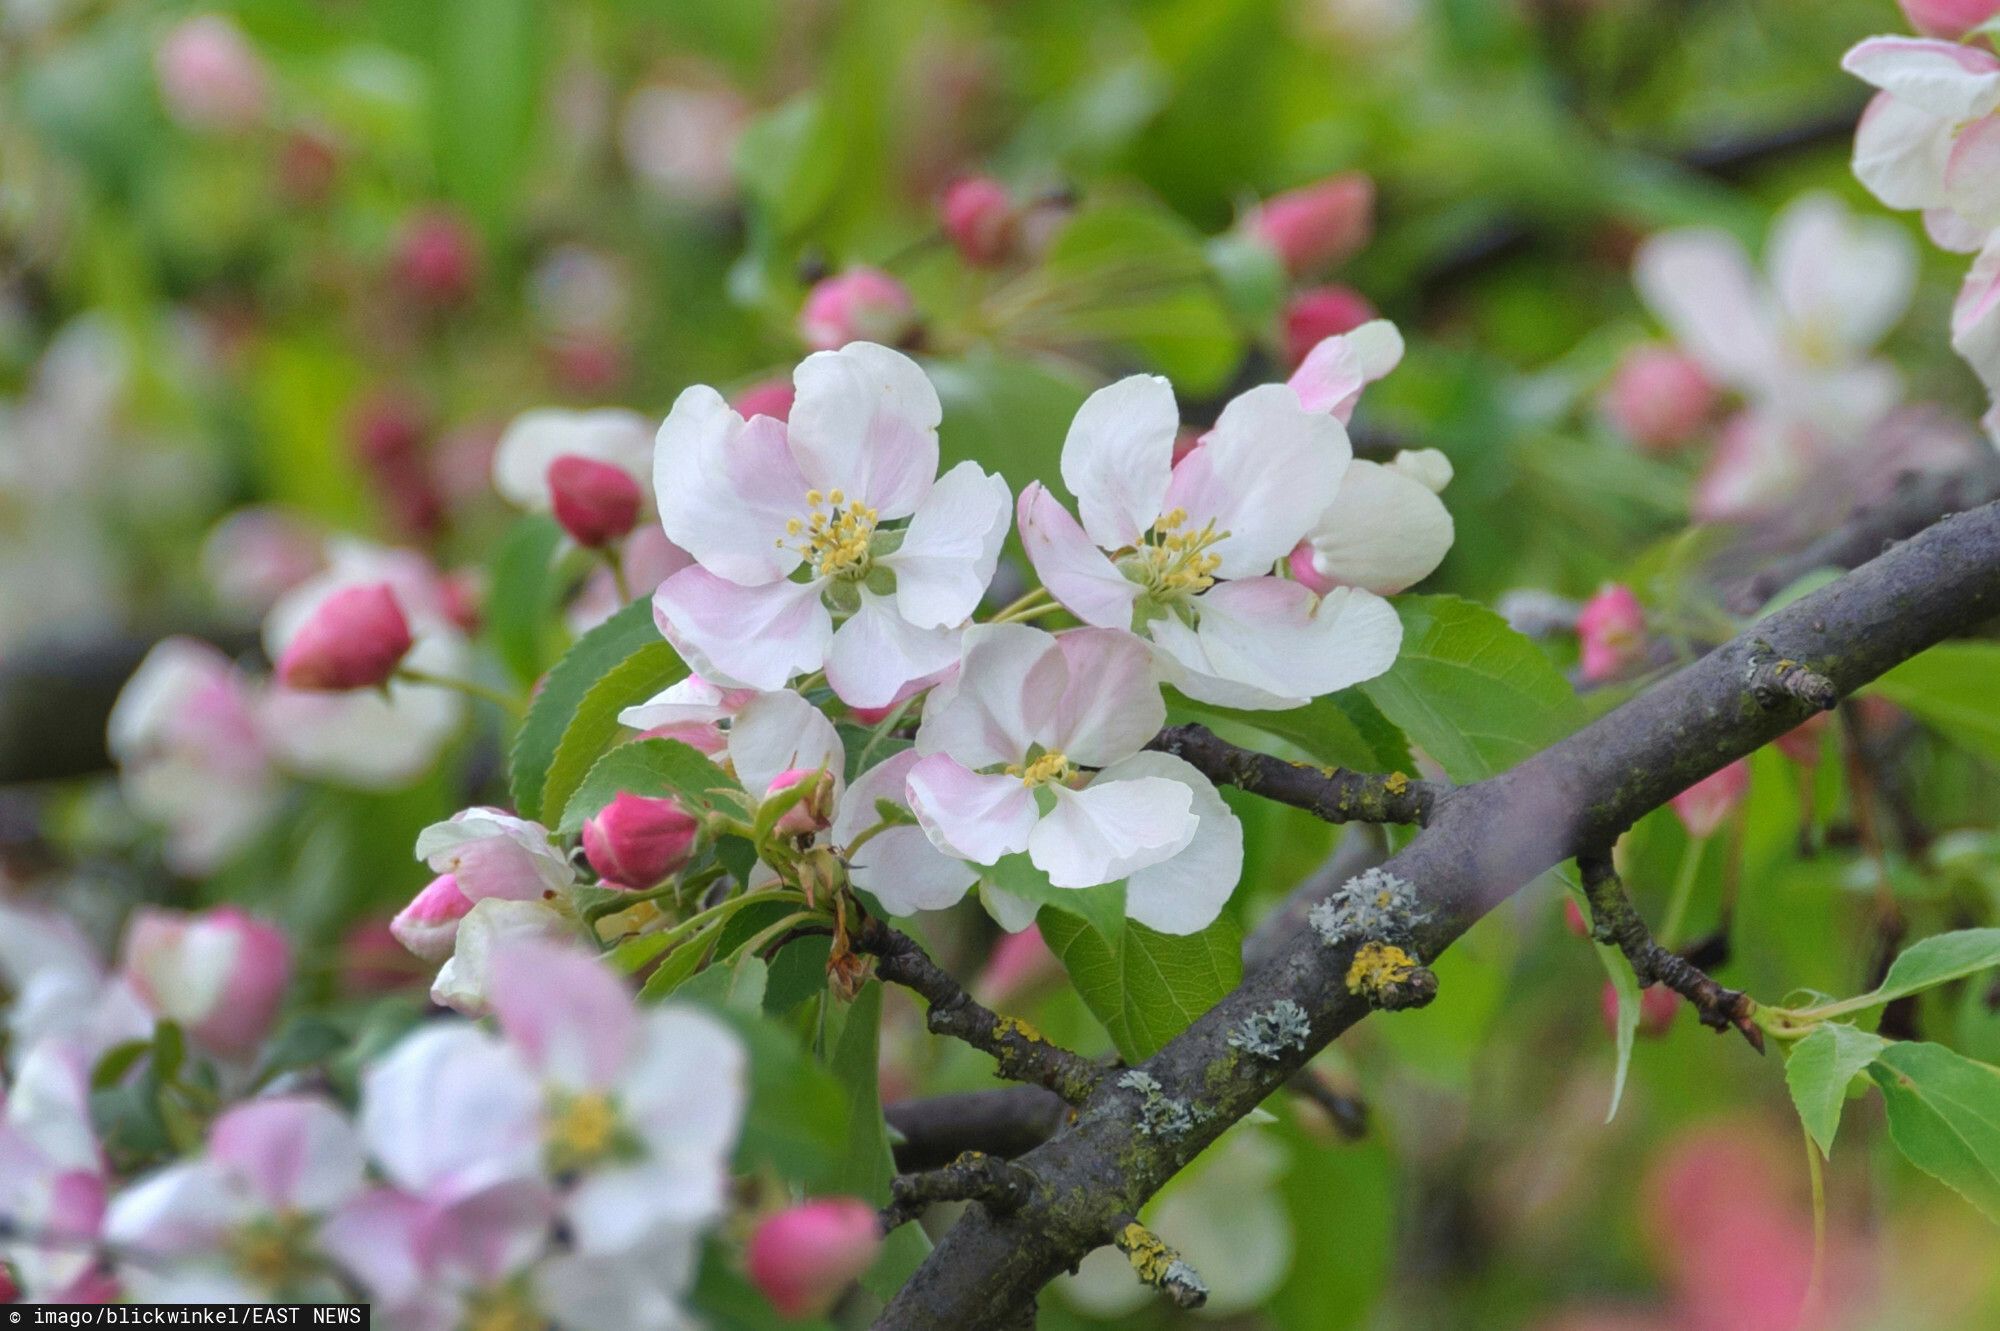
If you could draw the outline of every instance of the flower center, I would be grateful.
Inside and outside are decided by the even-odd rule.
[[[232,1267],[249,1282],[267,1291],[286,1291],[304,1283],[317,1269],[311,1246],[312,1223],[309,1217],[295,1213],[283,1213],[250,1222],[234,1232],[227,1241],[226,1253]]]
[[[622,1146],[626,1137],[616,1107],[609,1096],[599,1092],[557,1093],[552,1097],[545,1126],[545,1147],[551,1172],[561,1174],[585,1169],[606,1159]]]
[[[1198,530],[1191,528],[1186,510],[1178,507],[1158,519],[1134,555],[1125,565],[1127,576],[1140,583],[1156,601],[1181,601],[1208,589],[1215,581],[1214,573],[1221,560],[1208,549],[1231,533],[1216,530],[1213,518]]]
[[[816,577],[856,581],[866,578],[871,565],[871,543],[878,521],[878,510],[856,502],[850,504],[843,491],[837,488],[825,493],[815,490],[807,492],[808,513],[802,518],[789,519],[786,526],[788,540],[782,538],[777,545],[797,551],[810,565]]]
[[[517,1280],[473,1292],[465,1298],[463,1315],[457,1331],[542,1331],[550,1324],[536,1307],[525,1283]]]
[[[1023,765],[1008,766],[1006,774],[1018,776],[1026,787],[1033,789],[1044,785],[1066,783],[1075,773],[1076,769],[1061,751],[1049,751]]]

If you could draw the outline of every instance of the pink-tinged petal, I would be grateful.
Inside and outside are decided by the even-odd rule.
[[[845,751],[834,724],[817,708],[794,691],[781,691],[757,696],[741,710],[730,731],[727,757],[741,785],[754,796],[761,797],[783,773],[825,771],[834,779],[836,808],[839,792],[844,791]]]
[[[1023,491],[1018,502],[1018,523],[1023,546],[1031,563],[1051,595],[1087,623],[1103,627],[1128,628],[1140,587],[1120,573],[1066,509],[1037,481]]]
[[[915,747],[924,754],[945,753],[972,769],[1020,762],[1032,745],[1048,741],[1059,701],[1067,682],[1067,666],[1054,636],[1024,624],[973,625],[962,637],[963,664],[957,678],[934,689],[927,701]]]
[[[1430,575],[1442,561],[1454,539],[1453,519],[1438,495],[1403,470],[1359,459],[1350,465],[1333,503],[1317,521],[1308,536],[1313,572],[1329,586],[1355,586],[1383,595],[1402,591]]]
[[[1392,607],[1375,595],[1358,589],[1338,588],[1321,598],[1296,582],[1274,576],[1221,584],[1199,598],[1194,635],[1154,636],[1187,673],[1172,681],[1191,697],[1236,706],[1256,706],[1236,694],[1214,697],[1209,678],[1258,690],[1277,700],[1261,703],[1265,708],[1291,706],[1379,675],[1392,665],[1401,642],[1402,626]]]
[[[980,775],[943,754],[932,754],[912,766],[906,779],[909,803],[924,831],[939,850],[981,864],[992,864],[1005,855],[1026,849],[1039,817],[1034,798],[1020,779],[1002,774]]]
[[[1968,362],[1991,393],[2000,396],[2000,242],[1983,250],[1969,271],[1954,305],[1952,324],[1952,344],[1955,351]]]
[[[1851,74],[1938,117],[1957,122],[1991,113],[2000,97],[2000,59],[1981,47],[1937,40],[1900,37],[1872,37],[1859,43],[1842,58],[1842,67]]]
[[[644,702],[621,710],[618,719],[621,725],[642,731],[667,725],[712,723],[730,719],[757,694],[755,690],[722,687],[697,675],[690,675]]]
[[[1725,423],[1715,451],[1696,484],[1690,509],[1698,522],[1728,521],[1758,516],[1795,491],[1804,473],[1809,447],[1795,426],[1768,414],[1744,410]]]
[[[879,823],[882,819],[875,806],[884,800],[897,807],[908,808],[908,800],[905,788],[907,772],[921,756],[914,748],[905,748],[859,774],[841,802],[830,828],[830,839],[835,846],[846,847],[861,834]]]
[[[1169,509],[1184,509],[1189,516],[1182,530],[1199,532],[1211,521],[1217,533],[1227,533],[1209,549],[1220,561],[1215,574],[1224,579],[1256,576],[1286,556],[1333,501],[1352,454],[1344,426],[1327,413],[1307,411],[1289,386],[1270,384],[1251,389],[1229,402],[1206,440],[1175,467],[1166,502]]]
[[[1925,209],[1923,217],[1926,235],[1939,248],[1955,253],[1976,254],[1983,246],[1989,232],[1944,207]]]
[[[683,570],[661,585],[653,599],[656,626],[698,673],[720,684],[766,691],[783,688],[791,679],[822,668],[832,636],[832,623],[817,583],[778,581],[755,587],[738,584],[699,566]]]
[[[787,545],[787,521],[805,516],[808,485],[791,453],[784,424],[763,416],[745,422],[714,389],[699,384],[682,392],[659,430],[654,457],[653,486],[663,528],[670,539],[715,574],[748,585],[782,580],[799,562],[798,550]]]
[[[1129,874],[1126,885],[1127,917],[1160,932],[1179,935],[1194,933],[1214,922],[1240,880],[1243,862],[1243,827],[1207,778],[1183,760],[1162,753],[1140,753],[1101,772],[1093,784],[1150,777],[1174,780],[1187,786],[1192,796],[1191,809],[1200,823],[1191,841],[1173,857]]]
[[[959,657],[959,631],[951,628],[918,627],[900,616],[898,601],[861,589],[859,608],[835,631],[825,666],[828,685],[849,707],[870,708],[890,705],[910,683],[949,668]]]
[[[1404,341],[1393,323],[1385,320],[1372,320],[1346,333],[1326,338],[1310,350],[1287,381],[1307,411],[1330,413],[1344,424],[1350,420],[1365,386],[1387,375],[1403,359]]]
[[[1083,526],[1097,546],[1110,550],[1136,545],[1160,514],[1171,473],[1173,446],[1180,424],[1178,407],[1167,379],[1154,375],[1132,375],[1093,393],[1078,410],[1066,436],[1061,457],[1062,481],[1077,498]]]
[[[878,562],[894,572],[896,605],[901,617],[920,628],[955,628],[971,616],[991,581],[1010,518],[1009,492],[1004,478],[986,472],[969,460],[945,473],[920,504],[904,533],[901,547]]]
[[[1143,641],[1124,629],[1081,628],[1055,635],[1069,675],[1049,733],[1049,744],[1078,766],[1103,767],[1139,751],[1164,726],[1166,714],[1150,649]]]
[[[2000,225],[2000,116],[1990,115],[1963,128],[1953,143],[1945,166],[1944,179],[1945,201],[1954,213],[1976,225],[1987,226]]]
[[[364,1071],[358,1125],[371,1157],[394,1184],[446,1206],[506,1182],[540,1178],[542,1092],[517,1050],[475,1026],[463,1023],[436,1023],[420,1027]]]
[[[850,872],[855,885],[873,894],[885,910],[898,917],[926,910],[943,910],[960,902],[978,877],[977,869],[967,861],[941,852],[920,827],[891,827],[873,837],[850,862]]]
[[[1085,888],[1116,880],[1173,857],[1190,844],[1200,824],[1192,809],[1192,792],[1185,783],[1161,777],[1142,777],[1128,780],[1096,781],[1080,792],[1054,785],[1055,807],[1035,825],[1027,846],[1032,861],[1059,888]]]
[[[376,1188],[352,1200],[320,1226],[315,1237],[317,1247],[358,1281],[372,1302],[407,1316],[412,1302],[420,1296],[433,1273],[439,1212],[414,1195],[390,1188]]]
[[[1795,335],[1808,329],[1816,339],[1830,339],[1844,355],[1859,355],[1875,345],[1906,313],[1917,281],[1916,250],[1903,227],[1883,219],[1857,217],[1839,199],[1827,193],[1812,192],[1787,204],[1774,223],[1766,257],[1775,290]]]
[[[525,412],[510,423],[494,450],[492,469],[495,488],[509,503],[524,509],[546,512],[550,509],[549,469],[559,458],[576,457],[612,465],[643,487],[651,482],[655,433],[637,413],[621,409],[573,410],[544,408]]]
[[[1895,208],[1933,208],[1944,204],[1944,175],[1952,140],[1953,122],[1886,93],[1879,93],[1871,100],[1857,125],[1851,167],[1861,183],[1883,203]]]
[[[344,1116],[330,1104],[308,1096],[277,1096],[243,1103],[222,1114],[211,1127],[208,1145],[209,1157],[244,1180],[260,1201],[272,1211],[326,1212],[358,1195],[363,1187],[366,1162],[361,1141]]]
[[[939,465],[937,428],[943,412],[935,388],[917,363],[899,352],[870,342],[853,342],[839,350],[814,353],[798,366],[793,377],[797,392],[789,419],[789,445],[809,485],[823,492],[841,488],[848,499],[873,507],[884,522],[911,515],[931,488]]]
[[[414,853],[437,873],[453,875],[456,889],[472,902],[492,898],[533,902],[571,886],[576,876],[565,854],[550,843],[546,827],[482,806],[461,811],[445,822],[431,825],[419,834]]]
[[[596,958],[580,949],[531,940],[505,943],[494,955],[489,1000],[503,1032],[544,1080],[570,1087],[599,1089],[610,1086],[619,1075],[636,1041],[637,1018],[631,996],[617,977]]]
[[[452,957],[441,966],[429,991],[433,1002],[468,1016],[483,1016],[489,1009],[493,959],[506,944],[529,940],[574,944],[580,936],[575,922],[543,901],[519,901],[491,898],[479,901],[461,922]]]
[[[229,1171],[205,1159],[171,1165],[134,1182],[112,1200],[104,1218],[103,1238],[118,1246],[173,1256],[191,1255],[214,1250],[232,1228],[256,1216],[260,1208],[240,1187],[233,1186]]]
[[[653,1155],[695,1168],[724,1168],[736,1144],[749,1094],[749,1061],[742,1042],[726,1024],[693,1007],[668,1005],[643,1012],[639,1047],[616,1093],[630,1123]]]
[[[1785,358],[1773,311],[1743,246],[1729,234],[1712,228],[1688,228],[1655,234],[1642,244],[1635,260],[1634,280],[1643,300],[1676,339],[1718,382],[1753,390],[1768,386],[1784,374]]]

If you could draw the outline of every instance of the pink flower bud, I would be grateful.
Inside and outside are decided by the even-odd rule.
[[[630,533],[636,525],[643,503],[643,494],[634,478],[624,469],[610,463],[572,454],[557,458],[548,468],[547,478],[554,517],[578,544],[591,549],[602,548]]]
[[[409,952],[428,962],[440,963],[453,954],[459,921],[470,912],[474,903],[462,893],[454,873],[444,873],[432,880],[389,922],[390,932]]]
[[[1750,772],[1748,761],[1739,759],[1673,797],[1671,805],[1691,836],[1702,839],[1713,834],[1741,802],[1747,790]]]
[[[1016,210],[1005,188],[991,177],[976,176],[959,179],[947,188],[939,204],[941,226],[965,261],[976,266],[992,266],[1005,260],[1014,250],[1018,234]]]
[[[336,976],[338,990],[344,996],[367,996],[398,991],[411,985],[422,976],[412,956],[395,933],[391,921],[375,917],[355,923],[342,936],[338,950]]]
[[[559,384],[568,392],[586,396],[608,393],[624,380],[629,368],[627,348],[623,338],[610,333],[594,331],[575,331],[553,338],[545,348],[548,364]]]
[[[1716,390],[1697,362],[1675,349],[1659,346],[1641,346],[1629,352],[1619,366],[1602,399],[1602,407],[1612,427],[1647,449],[1664,450],[1686,442],[1700,429],[1716,404]]]
[[[1377,311],[1366,298],[1348,286],[1328,285],[1299,290],[1289,299],[1283,314],[1285,342],[1290,366],[1296,369],[1316,346],[1326,338],[1346,333],[1377,317]]]
[[[1288,565],[1295,580],[1316,594],[1323,596],[1340,584],[1334,579],[1320,572],[1314,561],[1314,549],[1309,541],[1301,541],[1288,556]]]
[[[460,304],[472,295],[480,275],[476,242],[469,228],[454,215],[433,209],[416,214],[405,223],[396,243],[394,267],[398,280],[409,294],[424,304],[442,307]]]
[[[581,841],[588,861],[606,886],[638,890],[652,887],[688,863],[700,824],[673,799],[644,797],[621,791],[612,802],[584,824]]]
[[[731,401],[732,407],[746,419],[758,415],[767,416],[782,422],[788,420],[795,396],[795,390],[790,378],[774,377],[759,381],[738,392]]]
[[[1607,584],[1583,606],[1576,624],[1581,650],[1581,671],[1584,682],[1597,682],[1614,677],[1639,658],[1644,648],[1645,618],[1643,608],[1630,588],[1621,584]]]
[[[239,1058],[254,1052],[273,1026],[290,974],[290,948],[282,931],[231,906],[192,915],[143,907],[135,913],[126,933],[123,970],[135,993],[162,1018],[178,1022],[196,1043],[223,1057]]]
[[[831,774],[817,769],[789,769],[772,780],[766,792],[766,798],[772,798],[806,780],[816,780],[816,786],[801,798],[778,819],[775,829],[778,834],[791,837],[807,836],[830,826],[832,812],[833,780]]]
[[[337,692],[386,684],[413,643],[409,623],[387,582],[344,587],[326,597],[292,638],[277,662],[277,678],[286,688]]]
[[[856,267],[820,281],[809,294],[799,318],[799,334],[808,345],[819,350],[832,350],[858,340],[894,346],[904,341],[916,327],[916,314],[912,298],[902,283],[880,269]]]
[[[269,96],[264,65],[239,28],[228,17],[204,13],[181,22],[169,32],[156,52],[155,66],[163,101],[174,120],[187,128],[241,131],[252,127],[261,119]]]
[[[1663,985],[1656,984],[1641,990],[1637,1034],[1644,1038],[1661,1038],[1671,1026],[1680,1006],[1680,996]],[[1618,1001],[1617,989],[1611,981],[1605,980],[1601,996],[1601,1011],[1607,1033],[1615,1038],[1617,1031]]]
[[[1583,912],[1573,897],[1565,896],[1563,900],[1565,925],[1572,934],[1580,938],[1588,938],[1591,933],[1591,927]]]
[[[780,1314],[790,1319],[817,1316],[829,1311],[848,1287],[872,1265],[883,1243],[875,1211],[860,1199],[844,1197],[808,1202],[788,1208],[762,1221],[751,1236],[746,1253],[749,1277]]]
[[[1899,5],[1913,28],[1923,35],[1949,41],[1959,40],[1971,30],[2000,13],[2000,0],[1898,0]]]
[[[1268,198],[1250,212],[1244,222],[1250,233],[1272,249],[1293,278],[1308,276],[1352,254],[1366,244],[1372,229],[1374,186],[1369,177],[1358,172],[1348,172]]]
[[[1061,964],[1046,944],[1037,926],[1031,925],[1021,932],[1002,935],[995,944],[982,971],[975,982],[974,989],[988,1005],[1007,1006],[1022,995],[1062,975]]]
[[[1820,712],[1814,715],[1797,727],[1776,739],[1773,743],[1785,757],[1802,766],[1814,766],[1821,756],[1822,737],[1831,721],[1831,713]]]

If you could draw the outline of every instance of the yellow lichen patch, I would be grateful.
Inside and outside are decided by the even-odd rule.
[[[1011,1036],[1016,1036],[1037,1043],[1046,1043],[1045,1037],[1033,1025],[1018,1018],[1009,1016],[999,1018],[994,1033],[996,1039],[1004,1040]]]
[[[1127,1224],[1116,1237],[1117,1246],[1126,1253],[1133,1269],[1139,1279],[1149,1285],[1156,1286],[1162,1282],[1169,1268],[1177,1259],[1177,1254],[1156,1235],[1135,1221]]]
[[[1371,941],[1363,945],[1356,953],[1346,977],[1348,991],[1370,997],[1379,997],[1384,991],[1407,982],[1419,967],[1419,963],[1401,948],[1392,944]]]
[[[1384,787],[1390,795],[1401,796],[1409,789],[1409,777],[1400,771],[1396,771],[1389,774],[1384,781]]]

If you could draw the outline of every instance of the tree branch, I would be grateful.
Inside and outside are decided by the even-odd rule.
[[[922,1173],[899,1175],[891,1181],[891,1202],[879,1215],[885,1232],[913,1220],[930,1205],[958,1201],[977,1201],[996,1214],[1007,1214],[1023,1205],[1033,1188],[1035,1179],[1024,1169],[1008,1161],[976,1151],[967,1151],[948,1164]]]
[[[1764,1050],[1763,1034],[1753,1021],[1754,1005],[1746,994],[1721,986],[1689,960],[1659,944],[1650,933],[1612,865],[1607,852],[1583,852],[1578,857],[1584,889],[1591,905],[1595,936],[1603,942],[1617,946],[1630,963],[1642,986],[1661,983],[1688,1000],[1704,1025],[1719,1031],[1735,1028],[1761,1054]]]
[[[1146,747],[1181,758],[1218,785],[1229,785],[1312,813],[1330,823],[1354,822],[1420,824],[1427,821],[1442,787],[1398,772],[1380,774],[1295,762],[1239,747],[1221,739],[1200,724],[1189,724],[1165,728]]]
[[[1517,888],[1575,854],[1608,844],[1619,831],[1690,784],[1785,733],[1810,715],[1810,704],[1793,697],[1757,699],[1747,677],[1767,651],[1804,664],[1846,695],[1927,647],[2000,614],[2000,504],[1947,520],[1765,620],[1668,679],[1506,773],[1440,796],[1422,833],[1381,867],[1385,875],[1416,886],[1422,918],[1410,921],[1412,955],[1430,960]],[[1008,1217],[973,1208],[958,1221],[881,1316],[878,1327],[982,1331],[1014,1322],[1039,1288],[1101,1243],[1119,1217],[1133,1215],[1162,1184],[1374,1006],[1348,983],[1357,955],[1378,939],[1333,941],[1312,927],[1295,932],[1266,964],[1138,1068],[1100,1083],[1079,1109],[1076,1124],[1020,1160],[1039,1182],[1034,1197]],[[1303,1037],[1255,1054],[1231,1041],[1283,999],[1305,1014]]]

